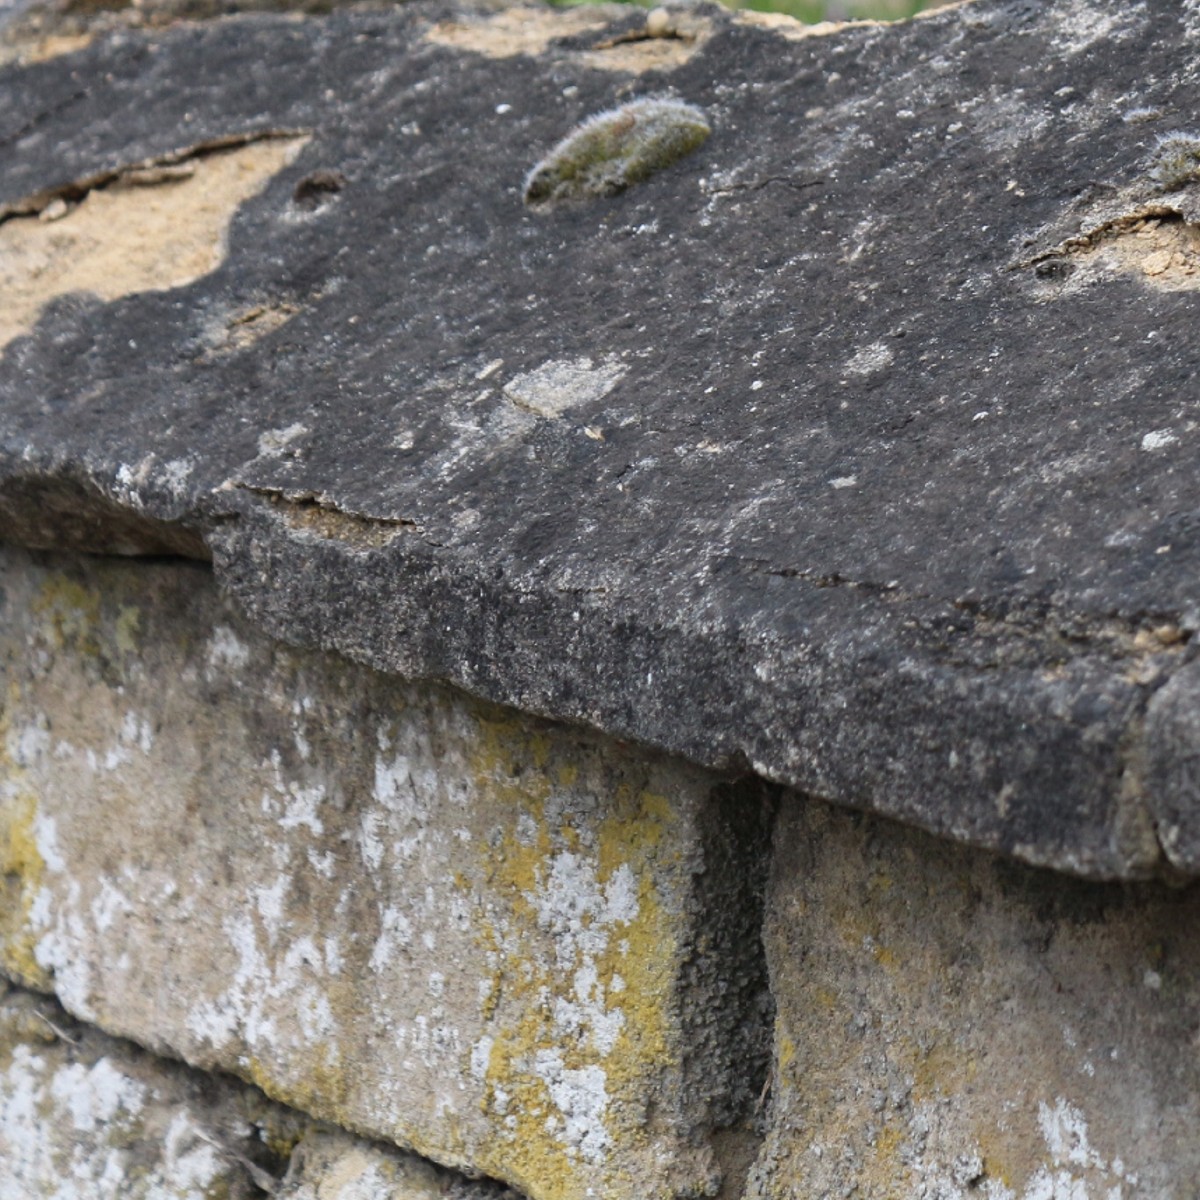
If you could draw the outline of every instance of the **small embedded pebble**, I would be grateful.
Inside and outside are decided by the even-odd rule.
[[[65,200],[61,197],[57,197],[42,209],[38,215],[39,220],[43,222],[50,222],[58,220],[68,215],[69,208]]]

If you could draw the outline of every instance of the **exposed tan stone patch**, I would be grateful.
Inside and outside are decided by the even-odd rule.
[[[1096,253],[1108,253],[1120,268],[1130,273],[1139,274],[1152,286],[1164,290],[1195,290],[1200,287],[1200,227],[1182,220],[1164,220],[1152,219],[1117,233],[1096,247]]]
[[[802,40],[812,37],[828,36],[852,28],[897,24],[897,20],[868,20],[824,21],[810,24],[784,13],[740,9],[734,15],[734,20],[739,23],[769,28],[790,40]],[[929,7],[907,19],[919,20],[974,2],[974,0],[946,0],[946,2]]]
[[[581,55],[584,62],[599,69],[623,71],[636,74],[655,69],[671,70],[685,63],[711,35],[712,21],[691,11],[659,7],[648,12],[643,29],[619,35],[596,45]]]
[[[580,56],[587,65],[594,68],[639,74],[651,70],[671,70],[685,63],[698,48],[698,42],[677,37],[647,37],[616,44],[599,50],[586,51]]]
[[[14,62],[28,64],[43,62],[84,49],[91,43],[95,35],[90,33],[48,35],[6,46],[0,46],[0,67]]]
[[[435,43],[495,58],[542,54],[555,39],[577,35],[605,28],[622,10],[614,5],[557,10],[550,8],[516,7],[478,19],[442,22],[433,26],[426,35],[428,40]]]
[[[51,198],[41,209],[52,219],[40,220],[31,215],[15,216],[0,225],[0,292],[6,301],[0,311],[0,349],[32,328],[44,306],[52,299],[71,292],[89,292],[107,301],[139,292],[180,287],[214,270],[226,255],[228,228],[239,204],[259,192],[273,175],[293,160],[308,139],[300,134],[264,139],[182,161],[142,165],[91,191],[65,213],[51,208],[62,196]]]
[[[1063,278],[1053,265],[1069,263],[1076,270],[1064,279],[1064,290],[1073,291],[1093,281],[1117,274],[1133,275],[1160,291],[1200,290],[1200,224],[1188,221],[1174,208],[1162,205],[1147,205],[1068,240],[1053,250],[1030,262],[1048,279]]]
[[[377,549],[388,544],[402,533],[415,529],[415,522],[403,519],[371,518],[339,508],[329,497],[307,493],[288,495],[276,489],[261,488],[239,483],[232,485],[266,498],[291,528],[304,531],[322,540],[337,540],[367,549]]]
[[[486,17],[443,22],[433,26],[427,35],[430,41],[494,58],[543,54],[554,40],[604,30],[615,18],[627,15],[628,10],[614,4],[567,9],[513,8]],[[711,21],[690,13],[663,8],[649,12],[644,29],[622,34],[577,53],[580,60],[591,68],[636,74],[655,69],[674,69],[691,57],[711,32]]]

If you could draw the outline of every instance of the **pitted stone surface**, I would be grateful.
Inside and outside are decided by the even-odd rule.
[[[1141,736],[1148,699],[1191,654],[1199,504],[1188,381],[1200,370],[1191,290],[1193,191],[1160,193],[1149,168],[1157,135],[1186,121],[1197,81],[1200,9],[1171,0],[1116,6],[1096,0],[978,0],[908,24],[855,26],[798,39],[708,9],[690,56],[639,76],[594,65],[643,26],[640,13],[563,18],[563,36],[489,55],[445,30],[488,22],[441,3],[300,20],[261,16],[102,37],[80,52],[0,72],[0,207],[58,215],[131,164],[186,160],[230,138],[303,131],[312,141],[237,213],[223,265],[194,284],[110,301],[64,293],[0,359],[0,519],[5,539],[43,546],[212,556],[219,578],[263,627],[294,644],[332,648],[384,671],[445,680],[527,711],[576,720],[713,765],[738,763],[825,796],[1076,873],[1135,877],[1165,866],[1155,821],[1177,801],[1150,793],[1179,764],[1149,761],[1171,743]],[[524,173],[580,120],[631,94],[672,94],[703,109],[714,133],[697,152],[613,200],[537,214],[520,203]],[[604,385],[519,400],[561,365],[588,361]],[[1165,852],[1175,870],[1200,871],[1194,841],[1174,840]]]
[[[220,600],[204,566],[33,558],[9,549],[0,562],[0,971],[56,995],[74,1015],[200,1067],[234,1072],[299,1110],[516,1186],[538,1200],[711,1194],[750,1135],[745,1124],[766,1074],[769,1027],[760,929],[770,804],[760,783],[730,784],[692,765],[619,747],[589,733],[528,721],[439,687],[395,681],[332,657],[270,643]]]

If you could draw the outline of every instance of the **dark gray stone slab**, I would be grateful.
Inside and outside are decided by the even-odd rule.
[[[1150,697],[1190,660],[1200,549],[1194,377],[1200,364],[1188,256],[1152,239],[1190,236],[1191,189],[1162,194],[1148,172],[1156,136],[1197,122],[1200,9],[1171,0],[1124,6],[1081,0],[980,0],[922,20],[794,40],[705,9],[713,33],[683,65],[638,76],[600,69],[585,50],[641,23],[636,12],[536,53],[498,59],[428,39],[437,6],[299,19],[258,16],[103,38],[81,53],[0,73],[0,206],[190,148],[282,130],[312,133],[300,156],[239,210],[224,263],[192,285],[102,302],[78,294],[55,301],[0,360],[0,516],[7,539],[99,551],[211,554],[220,579],[270,632],[393,671],[451,680],[477,694],[670,749],[707,764],[739,767],[1033,861],[1097,877],[1200,870],[1200,840],[1156,837],[1160,813],[1193,823],[1199,802],[1171,782],[1193,739],[1142,735]],[[525,172],[580,119],[631,96],[666,93],[704,108],[714,132],[698,151],[622,195],[537,213],[521,203]],[[255,303],[286,307],[290,319],[251,345],[211,354],[212,324]],[[1171,729],[1191,728],[1200,698],[1183,689]],[[339,191],[296,187],[317,172],[336,173]]]

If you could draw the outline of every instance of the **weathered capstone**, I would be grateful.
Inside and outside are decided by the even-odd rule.
[[[434,5],[300,20],[262,15],[101,36],[84,49],[0,72],[0,256],[18,241],[32,268],[6,283],[6,312],[37,296],[0,362],[0,507],[8,539],[61,548],[212,556],[218,577],[259,624],[288,642],[337,650],[373,668],[454,682],[475,694],[668,749],[713,766],[750,763],[762,774],[1036,862],[1102,878],[1198,869],[1191,840],[1159,844],[1160,781],[1181,766],[1142,726],[1150,699],[1192,655],[1195,495],[1186,384],[1198,367],[1192,327],[1194,187],[1163,190],[1152,161],[1157,137],[1187,123],[1199,16],[1193,5],[979,0],[902,25],[855,25],[813,36],[703,7],[647,25],[638,11],[487,13]],[[696,105],[714,130],[700,148],[619,196],[535,212],[521,202],[525,173],[581,120],[625,96],[661,94]],[[144,207],[176,209],[178,238],[208,240],[208,272],[161,292],[132,270]],[[103,301],[34,269],[107,206]],[[285,144],[292,148],[252,197],[217,213],[209,167]],[[523,380],[570,377],[561,397],[523,404]],[[66,258],[98,272],[86,246]]]
[[[720,1184],[766,1074],[770,1020],[759,930],[771,804],[759,783],[727,784],[692,766],[619,748],[590,734],[531,723],[438,687],[401,682],[263,639],[221,600],[204,568],[106,561],[48,561],[3,551],[0,652],[7,692],[0,722],[0,961],[11,977],[57,994],[74,1015],[200,1067],[236,1072],[295,1108],[514,1184],[540,1198],[706,1195]]]

